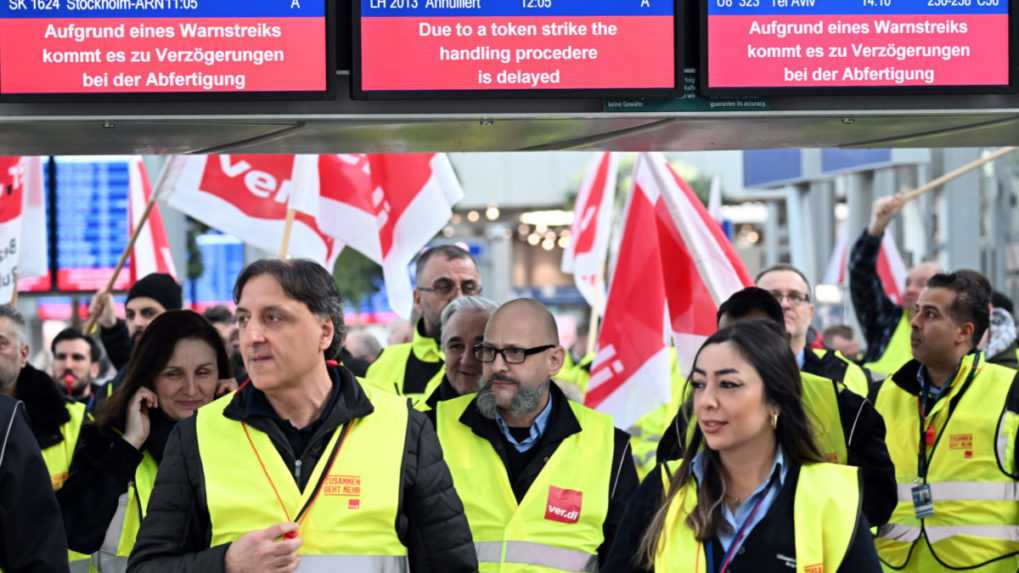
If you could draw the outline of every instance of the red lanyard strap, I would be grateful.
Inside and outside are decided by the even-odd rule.
[[[294,521],[300,526],[309,513],[317,498],[333,466],[348,433],[356,421],[356,419],[343,425],[341,432],[329,455],[326,465],[313,490],[313,494],[306,503],[294,517],[291,516],[274,481],[269,473],[265,464],[253,440],[246,423],[242,422],[242,426],[250,446],[257,459],[265,477],[272,489],[287,521]],[[296,534],[288,534],[287,538],[294,538]]]

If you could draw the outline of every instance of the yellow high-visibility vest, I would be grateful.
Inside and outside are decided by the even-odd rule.
[[[823,458],[829,463],[845,464],[849,461],[846,439],[842,426],[838,403],[837,383],[828,378],[802,372],[800,374],[803,391],[801,399],[803,407],[812,428],[815,442]],[[684,443],[687,447],[692,441],[697,421],[693,415],[685,430]],[[688,386],[685,391],[689,393],[693,390]]]
[[[426,402],[441,384],[445,371],[443,367],[429,380],[423,393],[404,393],[407,362],[412,352],[419,361],[429,363],[443,363],[443,355],[436,340],[422,335],[415,328],[412,342],[387,347],[377,360],[369,366],[363,381],[367,385],[372,386],[386,392],[410,398],[416,410],[428,410]]]
[[[850,360],[840,352],[826,349],[814,349],[815,354],[820,358],[824,358],[830,353],[846,364],[847,366],[843,380],[837,381],[842,383],[848,389],[860,396],[866,398],[869,391],[869,379],[863,368]]]
[[[60,427],[60,432],[63,437],[62,441],[52,446],[42,450],[42,455],[50,475],[54,491],[60,490],[67,478],[82,425],[86,417],[86,408],[84,404],[75,402],[69,402],[65,406],[70,416],[69,420]]]
[[[85,403],[69,402],[64,405],[70,416],[69,420],[60,427],[60,432],[63,438],[59,443],[42,450],[42,456],[50,475],[53,489],[56,491],[62,488],[69,475],[69,471],[82,426],[87,416]],[[72,573],[83,573],[88,571],[89,559],[88,555],[68,550],[69,561]]]
[[[794,506],[794,533],[796,573],[804,573],[818,571],[834,572],[838,570],[850,546],[860,514],[861,500],[858,471],[855,467],[823,463],[802,465],[796,488]],[[686,519],[697,504],[697,490],[695,480],[690,480],[677,493],[669,505],[659,541],[654,566],[656,572],[674,572],[705,573],[708,569],[704,544],[696,539],[693,531],[686,524]],[[679,468],[681,461],[672,461],[662,467],[663,491],[668,491],[670,478]]]
[[[475,544],[481,573],[535,573],[594,570],[598,548],[604,543],[603,528],[609,504],[614,443],[614,428],[611,418],[570,401],[569,406],[581,426],[581,431],[566,438],[551,456],[523,499],[518,503],[511,486],[504,464],[490,442],[462,424],[459,419],[476,395],[470,394],[438,404],[436,416],[437,433],[458,494],[462,500]]]
[[[369,416],[354,420],[314,503],[301,524],[301,570],[386,572],[407,571],[406,548],[402,544],[395,529],[400,497],[401,472],[409,414],[406,402],[401,398],[369,388],[364,388],[375,410]],[[198,447],[202,462],[209,515],[212,527],[211,546],[232,542],[244,535],[292,519],[310,502],[343,428],[337,428],[313,470],[304,491],[300,490],[289,468],[265,433],[224,416],[223,412],[233,397],[231,393],[196,411]],[[262,462],[251,448],[252,442]]]
[[[875,361],[864,365],[867,368],[885,377],[890,376],[913,358],[910,340],[911,334],[911,327],[904,309],[902,316],[881,357]]]
[[[118,498],[118,507],[112,520],[107,529],[103,544],[99,552],[91,556],[93,570],[102,573],[123,573],[127,568],[127,562],[134,545],[141,523],[144,518],[157,473],[158,464],[148,451],[143,451],[143,459],[136,469],[134,479],[129,485],[127,491]]]
[[[981,355],[971,354],[964,358],[946,394],[938,400],[926,417],[928,426],[933,428],[935,440],[931,447],[925,447],[929,466],[925,482],[930,485],[934,514],[918,520],[913,507],[912,488],[922,480],[918,466],[921,434],[918,397],[889,380],[884,382],[876,400],[876,409],[883,416],[887,429],[886,444],[895,467],[899,501],[888,523],[879,529],[876,544],[880,559],[889,567],[900,569],[910,561],[913,546],[922,538],[940,562],[953,569],[966,569],[1019,555],[1019,476],[1011,473],[1016,471],[1015,441],[1019,426],[1019,416],[1006,410],[1006,400],[1016,373],[1012,369],[984,362]]]

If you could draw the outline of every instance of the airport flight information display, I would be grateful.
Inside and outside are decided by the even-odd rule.
[[[359,10],[355,24],[355,94],[361,96],[404,95],[451,92],[530,92],[673,92],[678,84],[677,0],[357,0]]]
[[[0,10],[0,95],[83,94],[325,93],[328,89],[330,75],[326,0],[3,0]]]
[[[702,22],[707,45],[702,47],[702,64],[708,70],[702,85],[709,93],[731,91],[827,90],[847,88],[873,88],[994,91],[1008,88],[1014,80],[1010,75],[1012,54],[1009,0],[703,0],[707,3]]]

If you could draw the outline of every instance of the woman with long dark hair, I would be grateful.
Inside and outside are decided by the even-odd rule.
[[[123,571],[146,508],[167,439],[175,424],[215,398],[222,380],[226,386],[230,377],[229,360],[220,335],[206,319],[189,310],[172,310],[159,315],[144,331],[127,365],[124,379],[100,411],[95,422],[84,427],[72,463],[68,480],[58,494],[69,545],[75,551],[93,555],[93,563],[100,572]]]
[[[777,325],[752,319],[718,331],[703,344],[695,358],[690,379],[693,395],[687,419],[697,420],[684,459],[666,464],[650,474],[631,500],[603,572],[638,571],[707,573],[760,572],[812,572],[879,573],[881,569],[860,504],[860,486],[856,468],[823,463],[801,402],[802,387],[795,359]]]

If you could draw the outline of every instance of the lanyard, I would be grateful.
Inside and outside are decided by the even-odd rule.
[[[949,406],[948,416],[940,432],[936,432],[934,425],[927,426],[927,411],[928,383],[925,375],[921,390],[921,394],[918,398],[919,436],[918,459],[918,477],[925,482],[928,470],[927,448],[930,447],[933,451],[940,440],[954,411],[954,404],[971,383],[976,375],[980,359],[979,352],[975,357],[969,373],[966,379]]]
[[[738,548],[747,534],[747,528],[754,518],[780,474],[776,471],[771,476],[764,491],[762,491],[761,496],[754,505],[750,513],[743,521],[737,530],[737,534],[723,558],[723,563],[719,573],[725,573],[728,567],[735,555]],[[706,562],[708,573],[714,573],[713,545],[713,541],[709,541],[705,544]]]
[[[343,443],[350,429],[357,420],[353,420],[343,426],[340,434],[330,453],[327,463],[314,488],[313,494],[307,503],[300,510],[296,516],[292,517],[263,461],[253,440],[246,424],[242,422],[242,426],[250,446],[262,470],[274,493],[287,521],[297,522],[299,529],[317,499],[322,487],[334,464]],[[290,532],[283,537],[291,539],[297,536],[297,532]]]

